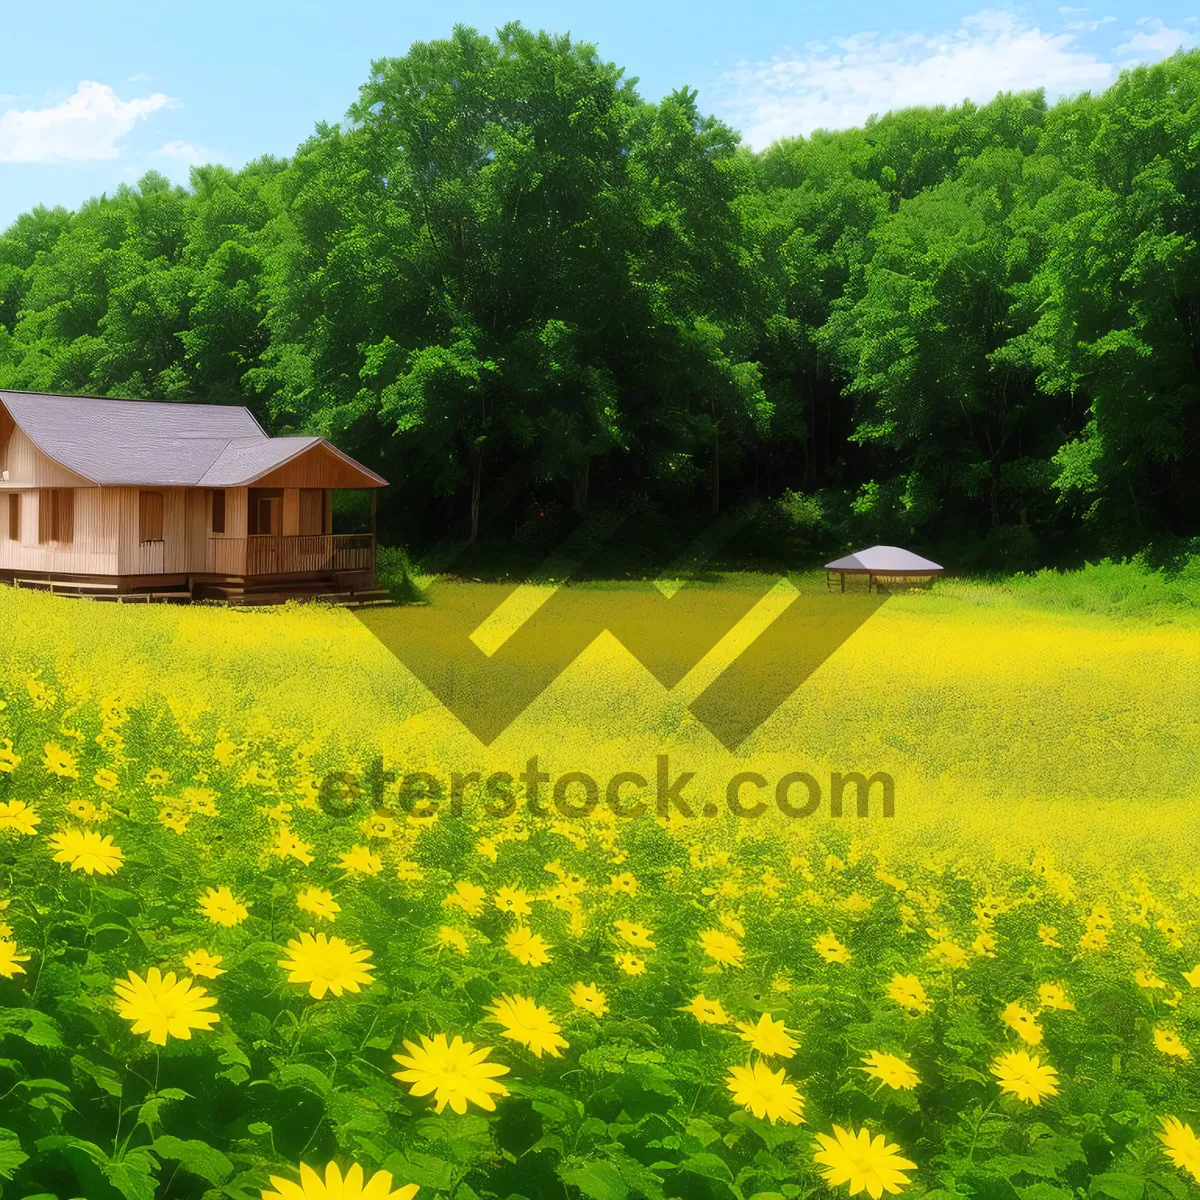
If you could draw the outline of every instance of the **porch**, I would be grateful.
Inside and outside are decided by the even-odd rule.
[[[277,576],[300,575],[312,576],[350,574],[362,575],[374,580],[376,563],[376,543],[374,534],[304,534],[290,535],[267,533],[243,537],[209,536],[209,569],[212,573],[248,579]]]

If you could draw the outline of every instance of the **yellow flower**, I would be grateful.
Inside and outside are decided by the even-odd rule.
[[[1061,948],[1061,943],[1057,940],[1059,931],[1056,927],[1047,924],[1043,924],[1038,926],[1038,936],[1043,946]]]
[[[215,805],[216,794],[209,789],[197,787],[186,787],[180,791],[180,802],[192,813],[205,816],[214,817],[219,815]]]
[[[206,1031],[220,1019],[219,1014],[203,1011],[215,1005],[216,999],[210,996],[190,978],[179,980],[173,972],[163,976],[157,968],[149,968],[145,979],[130,969],[127,980],[114,981],[114,990],[118,998],[117,1011],[121,1017],[131,1022],[133,1034],[146,1034],[153,1045],[164,1046],[169,1037],[190,1040],[192,1029]]]
[[[47,743],[44,747],[44,766],[47,772],[58,777],[72,779],[78,779],[77,761],[75,757],[55,743]]]
[[[1196,964],[1190,972],[1183,973],[1183,977],[1188,984],[1194,988],[1200,988],[1200,964]]]
[[[186,831],[191,815],[181,809],[168,806],[160,809],[158,815],[158,820],[163,826],[180,835]]]
[[[851,958],[851,954],[848,948],[831,932],[827,932],[814,940],[813,947],[820,956],[826,963],[848,964]]]
[[[632,873],[626,872],[611,877],[607,890],[613,893],[624,894],[635,898],[637,894],[638,886],[636,878]]]
[[[327,921],[332,921],[341,909],[330,892],[319,887],[311,886],[297,893],[296,903],[297,908]]]
[[[498,862],[498,848],[493,838],[480,838],[475,847],[475,852],[493,863]]]
[[[652,939],[652,931],[643,925],[623,920],[617,920],[613,925],[621,939],[629,945],[639,949],[655,949],[655,943]]]
[[[865,1190],[873,1200],[879,1200],[883,1193],[896,1194],[911,1182],[905,1172],[916,1170],[916,1164],[902,1157],[901,1147],[887,1143],[882,1133],[872,1139],[866,1126],[858,1132],[835,1125],[832,1136],[820,1133],[815,1136],[822,1149],[813,1154],[814,1162],[823,1167],[822,1174],[829,1188],[848,1184],[848,1194],[854,1196]]]
[[[1055,983],[1042,983],[1039,988],[1039,998],[1040,1008],[1044,1008],[1066,1011],[1075,1011],[1076,1007],[1067,997],[1062,985]]]
[[[772,1071],[766,1063],[760,1060],[749,1066],[733,1066],[725,1082],[735,1102],[760,1119],[766,1119],[774,1123],[779,1120],[792,1125],[803,1123],[804,1099],[796,1087],[785,1079],[784,1070]]]
[[[193,951],[183,957],[183,964],[193,975],[208,978],[215,978],[225,973],[219,966],[222,960],[222,956],[215,956],[202,948]]]
[[[159,768],[152,768],[144,777],[146,783],[153,788],[161,788],[168,785],[171,777],[168,771]]]
[[[706,955],[722,966],[742,967],[744,959],[744,950],[736,938],[718,930],[708,930],[700,934],[700,943]]]
[[[940,940],[930,949],[929,954],[948,968],[957,969],[966,965],[968,961],[965,951],[955,942],[949,939]]]
[[[530,901],[532,897],[519,886],[505,886],[498,889],[494,901],[496,908],[501,911],[517,917],[529,916],[532,912]]]
[[[913,1014],[921,1014],[929,1011],[932,1004],[921,983],[915,975],[902,976],[897,972],[887,986],[886,993],[889,998]]]
[[[731,1023],[732,1018],[724,1010],[719,1000],[710,1000],[700,993],[687,1005],[681,1007],[678,1011],[691,1013],[701,1024],[724,1025]]]
[[[904,1060],[894,1055],[879,1051],[872,1051],[862,1060],[865,1065],[860,1069],[870,1076],[878,1079],[891,1088],[899,1090],[912,1089],[920,1083],[919,1077],[913,1068]]]
[[[15,754],[12,741],[5,739],[0,739],[0,774],[11,774],[20,765],[21,757]]]
[[[1167,1156],[1176,1167],[1189,1173],[1195,1182],[1200,1183],[1200,1142],[1191,1126],[1180,1121],[1177,1117],[1159,1117],[1163,1129],[1155,1135],[1164,1145]]]
[[[24,968],[18,964],[29,961],[30,955],[18,953],[15,943],[6,936],[0,940],[0,975],[11,980],[17,974],[25,973]],[[7,934],[11,936],[11,928],[6,925]]]
[[[463,956],[467,955],[469,951],[469,946],[466,936],[459,929],[449,926],[440,926],[435,935],[435,947],[439,949],[451,949]]]
[[[209,887],[199,901],[200,910],[214,923],[229,927],[237,926],[248,917],[247,906],[240,900],[234,897],[230,889],[224,886],[219,888]]]
[[[336,1163],[330,1162],[326,1168],[323,1180],[307,1163],[300,1166],[300,1184],[275,1176],[270,1176],[270,1182],[275,1191],[262,1191],[263,1200],[413,1200],[419,1189],[418,1184],[408,1184],[392,1191],[392,1175],[386,1171],[377,1171],[365,1185],[363,1168],[355,1162],[343,1177]]]
[[[549,1011],[532,1000],[519,995],[502,996],[487,1010],[501,1026],[503,1035],[525,1046],[538,1058],[547,1053],[554,1057],[561,1057],[561,1050],[568,1047],[568,1043],[560,1034],[560,1027],[553,1019]]]
[[[373,983],[371,972],[375,967],[366,961],[371,955],[371,951],[365,948],[355,949],[342,938],[321,933],[316,934],[302,933],[299,940],[291,939],[286,946],[292,957],[278,961],[278,966],[289,972],[288,981],[294,983],[309,984],[309,994],[320,1001],[328,991],[339,998],[345,991],[358,994],[361,985]]]
[[[397,879],[407,882],[420,882],[425,877],[422,869],[417,863],[407,860],[397,861],[396,868]]]
[[[749,1022],[737,1022],[741,1040],[750,1044],[754,1050],[766,1057],[793,1057],[799,1043],[792,1037],[782,1021],[775,1021],[768,1013],[763,1013],[757,1023]]]
[[[570,990],[569,999],[573,1005],[597,1017],[602,1016],[608,1012],[607,995],[593,983],[588,985],[579,980]]]
[[[505,947],[522,965],[538,967],[550,962],[549,947],[542,937],[526,927],[518,927],[510,932],[505,939]]]
[[[624,952],[614,955],[614,962],[625,973],[634,976],[644,974],[647,969],[645,960],[630,952]]]
[[[1026,1042],[1032,1045],[1041,1044],[1043,1037],[1043,1033],[1036,1020],[1035,1015],[1016,1002],[1011,1002],[1001,1013],[1001,1020],[1012,1029]]]
[[[107,805],[102,809],[97,807],[92,801],[85,799],[76,799],[68,803],[67,810],[74,818],[88,824],[101,822],[107,815]]]
[[[34,836],[41,819],[34,807],[24,801],[13,800],[8,802],[0,803],[0,832],[13,832],[28,836]]]
[[[380,856],[372,852],[368,847],[356,845],[339,857],[339,864],[349,875],[377,875],[382,869],[382,860]]]
[[[469,916],[477,917],[482,914],[484,902],[487,894],[485,889],[468,881],[460,881],[455,885],[455,890],[442,901],[443,906],[450,907],[456,906],[462,908]]]
[[[362,831],[369,839],[382,840],[391,840],[395,834],[396,824],[393,818],[385,814],[375,813],[364,820],[360,827]]]
[[[1160,978],[1151,971],[1140,969],[1135,972],[1134,978],[1137,985],[1144,989],[1166,989],[1167,985],[1165,981]]]
[[[446,1034],[438,1033],[432,1039],[422,1035],[419,1046],[410,1041],[403,1041],[408,1055],[393,1055],[394,1060],[407,1069],[393,1074],[399,1082],[411,1084],[408,1094],[419,1097],[434,1094],[435,1112],[440,1114],[448,1104],[455,1113],[463,1115],[471,1103],[488,1112],[496,1108],[493,1096],[509,1096],[508,1087],[496,1081],[497,1077],[509,1073],[510,1068],[502,1064],[485,1061],[491,1052],[491,1047],[478,1047],[458,1036],[448,1043]]]
[[[270,847],[270,853],[278,857],[293,858],[307,866],[313,862],[312,845],[302,840],[287,823],[279,823],[276,828],[276,840],[274,845]]]
[[[285,823],[290,819],[289,815],[293,809],[293,805],[289,802],[284,800],[273,806],[258,806],[258,811],[272,822]]]
[[[1043,1065],[1039,1057],[1022,1051],[1012,1051],[999,1056],[991,1062],[990,1071],[996,1076],[1001,1090],[1035,1106],[1040,1105],[1042,1098],[1059,1095],[1057,1070],[1048,1064]]]
[[[997,942],[993,934],[985,931],[980,933],[972,944],[972,950],[979,956],[995,957]]]
[[[69,864],[72,871],[82,870],[88,874],[112,875],[119,869],[123,862],[123,852],[113,844],[111,835],[102,836],[94,831],[68,828],[50,837],[51,846],[59,852],[54,855],[54,861]]]
[[[1155,1046],[1165,1055],[1186,1060],[1191,1058],[1190,1051],[1175,1032],[1166,1028],[1160,1027],[1154,1030],[1153,1037]]]

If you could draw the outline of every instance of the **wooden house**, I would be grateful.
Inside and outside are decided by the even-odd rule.
[[[387,482],[318,436],[270,438],[246,408],[90,398],[0,391],[0,581],[98,597],[271,599],[313,592],[349,598],[375,594],[375,491]],[[370,533],[334,534],[332,494],[337,489],[372,489]]]

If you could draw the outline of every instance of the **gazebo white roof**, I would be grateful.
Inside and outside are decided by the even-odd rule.
[[[874,546],[838,559],[826,564],[826,570],[878,574],[923,574],[943,571],[942,566],[902,548],[887,546]]]

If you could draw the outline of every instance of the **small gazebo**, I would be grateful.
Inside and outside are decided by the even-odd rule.
[[[902,548],[887,546],[874,546],[843,557],[826,564],[828,588],[834,573],[840,577],[841,591],[845,592],[845,580],[847,575],[867,575],[869,592],[877,580],[927,582],[944,571],[942,566]]]

